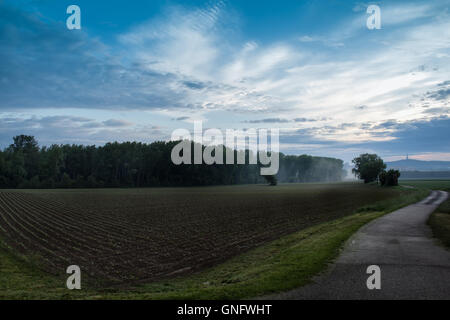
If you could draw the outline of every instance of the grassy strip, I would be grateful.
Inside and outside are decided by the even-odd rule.
[[[450,192],[450,180],[401,180],[399,183],[402,185],[408,186],[412,186],[419,189],[434,190],[441,190]]]
[[[0,249],[0,299],[169,299],[230,299],[249,298],[299,287],[311,281],[312,277],[324,269],[338,254],[339,250],[347,239],[363,225],[370,221],[398,208],[418,201],[428,194],[427,190],[406,190],[399,198],[364,207],[356,214],[314,226],[284,237],[231,259],[222,264],[197,274],[143,285],[129,289],[110,288],[109,290],[96,290],[86,289],[70,291],[66,289],[64,279],[58,279],[45,274],[20,260],[4,249]]]
[[[0,245],[0,299],[71,299],[84,296],[86,293],[69,291],[65,286],[65,280],[47,274],[43,272],[28,258],[19,257],[4,246]]]
[[[430,217],[428,223],[432,229],[434,237],[440,240],[446,247],[450,249],[450,199],[448,199],[440,205]]]

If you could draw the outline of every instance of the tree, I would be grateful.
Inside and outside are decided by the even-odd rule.
[[[39,174],[39,151],[38,143],[33,136],[21,135],[13,137],[13,141],[14,143],[10,145],[10,149],[12,149],[15,154],[19,153],[23,154],[23,159],[24,163],[23,166],[25,170],[27,179],[30,179],[35,176]]]
[[[352,172],[360,179],[364,180],[364,183],[372,182],[377,180],[381,172],[386,168],[386,164],[383,161],[378,155],[374,154],[369,154],[365,153],[367,154],[362,154],[358,157],[354,158],[351,162],[355,164],[355,168],[352,169]]]
[[[37,142],[33,136],[21,135],[13,137],[13,142],[14,143],[9,146],[15,150],[13,151],[23,151],[28,153],[32,152],[36,152],[39,151],[38,143]]]
[[[7,187],[8,185],[7,170],[7,166],[6,157],[4,153],[0,150],[0,188]]]

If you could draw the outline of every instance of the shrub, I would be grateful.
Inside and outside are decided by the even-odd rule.
[[[277,179],[275,175],[264,175],[264,177],[269,184],[269,185],[274,186],[278,185],[277,184]]]
[[[397,186],[398,184],[398,179],[400,176],[400,172],[397,170],[391,169],[388,171],[382,171],[379,176],[379,179],[380,185],[385,186]]]

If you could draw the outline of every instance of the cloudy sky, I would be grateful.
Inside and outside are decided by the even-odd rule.
[[[150,141],[170,139],[173,130],[179,128],[193,129],[193,121],[202,119],[204,128],[280,128],[281,151],[290,154],[307,154],[338,157],[346,161],[363,152],[374,152],[389,160],[404,158],[407,153],[413,158],[432,160],[450,160],[450,0],[356,2],[348,1],[283,1],[268,0],[180,1],[156,0],[148,1],[0,0],[0,148],[10,144],[15,134],[35,135],[42,146],[57,143],[102,144],[109,141]],[[66,7],[76,3],[81,9],[81,30],[68,30]],[[372,3],[381,8],[381,29],[368,30],[366,9]]]

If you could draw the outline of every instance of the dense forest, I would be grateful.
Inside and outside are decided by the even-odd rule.
[[[139,187],[162,186],[187,186],[262,183],[266,181],[260,174],[260,169],[258,165],[243,164],[210,165],[202,164],[198,165],[190,164],[174,165],[171,160],[171,151],[176,142],[169,142],[159,141],[148,144],[138,142],[108,143],[103,146],[57,145],[39,147],[38,143],[33,136],[20,135],[13,138],[13,144],[0,152],[0,188],[58,188],[81,187]],[[296,156],[280,154],[280,168],[276,178],[280,182],[308,182],[339,181],[345,176],[342,160],[331,158],[315,157],[306,155]],[[245,151],[247,158],[249,151]]]

